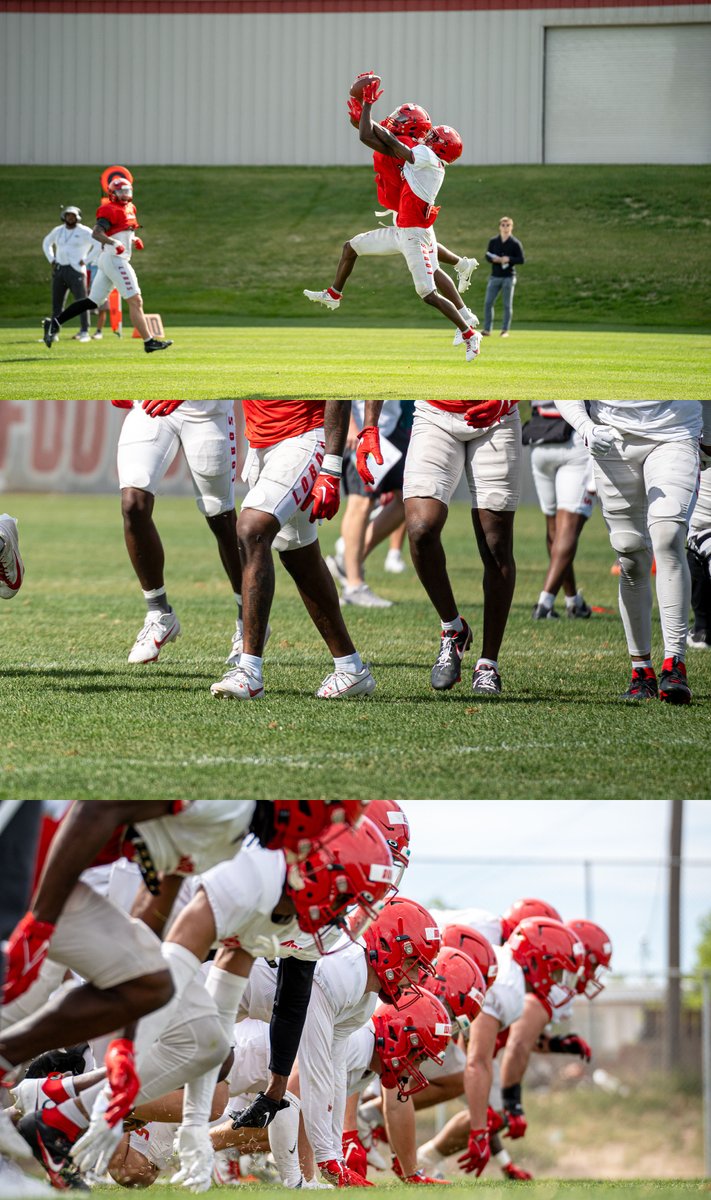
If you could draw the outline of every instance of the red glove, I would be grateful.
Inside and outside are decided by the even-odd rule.
[[[592,1050],[589,1044],[577,1034],[571,1034],[564,1036],[558,1036],[550,1038],[548,1044],[548,1048],[550,1053],[568,1054],[580,1057],[583,1061],[590,1062],[592,1057]]]
[[[36,980],[47,955],[51,938],[55,930],[55,924],[39,921],[29,911],[14,930],[7,945],[6,956],[6,975],[3,993],[3,1004],[7,1004],[24,994]]]
[[[125,253],[126,249],[125,244],[118,242],[113,244],[116,256],[119,256]]]
[[[473,1172],[478,1178],[482,1173],[490,1159],[490,1147],[488,1129],[471,1129],[469,1135],[468,1148],[465,1154],[459,1157],[457,1161],[463,1171],[468,1174]]]
[[[374,80],[362,90],[362,103],[370,105],[374,104],[383,94],[383,90],[379,88],[380,81]]]
[[[133,241],[133,245],[136,250],[143,251],[144,249],[144,244],[141,238],[137,236]]]
[[[120,409],[129,409],[129,410],[133,408],[133,401],[127,400],[112,400],[111,403],[114,406]]]
[[[348,97],[347,106],[351,122],[356,127],[358,127],[360,121],[360,117],[362,113],[362,104],[355,97]]]
[[[357,1130],[344,1131],[342,1141],[343,1156],[346,1166],[364,1178],[367,1178],[367,1153],[361,1141]]]
[[[319,519],[331,520],[337,513],[340,505],[340,477],[322,471],[318,476],[309,495],[301,506],[302,511],[306,511],[311,505],[310,524]]]
[[[361,479],[366,486],[374,484],[374,479],[367,465],[368,456],[372,454],[377,464],[382,466],[383,460],[380,445],[379,431],[377,426],[365,426],[358,435],[358,444],[356,454],[356,468]]]
[[[407,1184],[420,1185],[433,1185],[438,1186],[447,1185],[451,1185],[452,1180],[440,1180],[427,1177],[422,1170],[418,1170],[412,1175],[402,1177]]]
[[[360,1187],[369,1186],[374,1186],[356,1172],[348,1168],[344,1163],[332,1160],[317,1163],[323,1179],[327,1182],[337,1187],[343,1187],[356,1186]]]
[[[473,428],[487,428],[501,421],[517,405],[517,401],[507,401],[487,400],[474,405],[467,410],[465,415],[467,424]]]
[[[502,1168],[502,1171],[505,1176],[513,1180],[525,1181],[529,1181],[533,1179],[533,1176],[512,1162]]]
[[[487,1126],[490,1137],[500,1132],[506,1126],[506,1122],[503,1116],[496,1110],[489,1106],[487,1113]]]
[[[517,1113],[509,1113],[506,1114],[508,1127],[507,1132],[502,1136],[515,1140],[519,1139],[524,1137],[527,1129],[527,1121],[523,1112]]]
[[[185,402],[181,400],[145,400],[142,405],[145,412],[152,418],[172,415],[171,414]]]
[[[105,1065],[107,1072],[107,1081],[111,1091],[112,1101],[105,1114],[105,1120],[112,1128],[125,1119],[132,1110],[140,1088],[140,1081],[135,1068],[134,1043],[126,1038],[113,1040],[109,1045],[105,1057]]]

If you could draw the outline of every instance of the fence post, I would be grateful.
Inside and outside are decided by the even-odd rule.
[[[703,975],[702,1006],[702,1069],[704,1108],[704,1150],[705,1172],[706,1178],[711,1178],[711,971],[705,971]]]

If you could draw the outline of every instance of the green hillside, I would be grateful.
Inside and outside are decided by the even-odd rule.
[[[454,166],[441,193],[443,208],[437,227],[440,241],[480,260],[503,212],[513,216],[527,256],[516,295],[515,323],[691,329],[707,326],[711,300],[711,220],[706,216],[711,167],[607,166],[527,166],[479,168]],[[345,304],[336,318],[307,304],[300,290],[330,284],[343,240],[374,225],[375,192],[370,166],[355,168],[139,168],[135,171],[137,204],[147,250],[136,262],[148,310],[163,311],[191,323],[273,318],[377,324],[432,324],[413,290],[401,258],[358,263]],[[79,203],[90,226],[98,196],[98,168],[5,167],[0,175],[0,237],[6,250],[5,286],[0,297],[0,319],[36,319],[47,311],[50,274],[41,251],[41,239],[56,222],[61,204]],[[480,267],[467,297],[481,316],[488,268]]]

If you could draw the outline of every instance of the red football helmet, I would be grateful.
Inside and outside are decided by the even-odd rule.
[[[362,815],[367,802],[353,801],[276,801],[262,803],[252,825],[262,845],[271,850],[283,849],[289,861],[295,861],[309,853],[314,843],[333,825],[347,823],[354,826]]]
[[[404,135],[420,140],[432,127],[432,122],[430,116],[424,108],[416,104],[407,102],[401,105],[382,121],[382,125],[396,136]]]
[[[514,959],[522,969],[530,989],[549,1011],[564,1006],[576,994],[578,982],[585,965],[585,949],[575,933],[560,921],[545,917],[540,918],[532,917],[521,922],[514,931],[508,942]],[[556,1002],[551,1001],[551,993],[555,988]]]
[[[389,1005],[380,1005],[372,1018],[376,1036],[375,1048],[381,1059],[383,1068],[381,1076],[382,1085],[387,1088],[396,1088],[403,1099],[427,1087],[428,1081],[416,1065],[426,1058],[440,1064],[453,1031],[447,1012],[438,999],[430,993],[418,993],[406,1010]]]
[[[611,970],[612,945],[607,934],[599,925],[587,920],[574,920],[566,923],[582,944],[585,952],[585,965],[582,977],[578,981],[577,989],[579,994],[585,994],[591,1001],[604,990],[605,984],[604,973]]]
[[[462,1033],[468,1033],[471,1024],[481,1012],[485,998],[486,986],[482,973],[474,961],[463,950],[443,946],[435,963],[435,976],[427,979],[423,985],[426,990],[432,992],[447,1008]]]
[[[494,948],[485,936],[469,926],[460,924],[451,924],[444,929],[442,935],[442,945],[461,950],[477,965],[482,975],[487,991],[494,982],[498,973],[498,964]]]
[[[109,184],[108,191],[109,197],[119,204],[125,204],[132,200],[133,192],[132,184],[128,179],[119,176],[112,179]]]
[[[531,917],[547,917],[560,922],[562,918],[560,914],[553,906],[542,900],[531,898],[523,898],[513,903],[502,916],[502,938],[504,942],[508,941],[515,928],[524,920]]]
[[[389,901],[365,933],[367,960],[379,978],[384,992],[396,1006],[401,993],[406,989],[414,989],[415,996],[420,994],[418,984],[420,973],[435,974],[433,965],[441,945],[440,932],[434,919],[428,911],[416,902],[399,897]]]
[[[463,149],[463,144],[460,134],[454,129],[446,125],[437,125],[431,127],[423,141],[443,162],[452,163],[461,156]]]
[[[391,852],[394,864],[404,869],[408,866],[410,855],[409,845],[410,841],[410,829],[407,817],[400,805],[396,802],[381,800],[372,800],[368,808],[368,818],[377,825],[387,842]]]
[[[347,909],[358,903],[363,926],[348,933],[354,941],[376,917],[382,902],[390,891],[396,874],[388,846],[376,826],[365,817],[356,829],[338,827],[329,830],[304,860],[291,866],[288,873],[288,891],[295,906],[299,925],[302,931],[313,935],[320,950],[325,953],[317,931],[328,925],[339,925],[347,932],[348,927],[344,919]]]

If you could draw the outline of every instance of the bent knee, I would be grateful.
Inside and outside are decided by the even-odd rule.
[[[123,987],[130,990],[131,1006],[136,1020],[162,1008],[171,1001],[175,993],[175,989],[172,976],[169,969],[165,969],[132,981]]]
[[[154,498],[153,494],[137,488],[123,488],[121,494],[121,508],[123,516],[129,521],[149,514],[152,509]]]
[[[619,530],[612,532],[610,540],[612,547],[621,558],[626,557],[633,558],[639,555],[649,552],[649,545],[646,534],[635,530]]]

